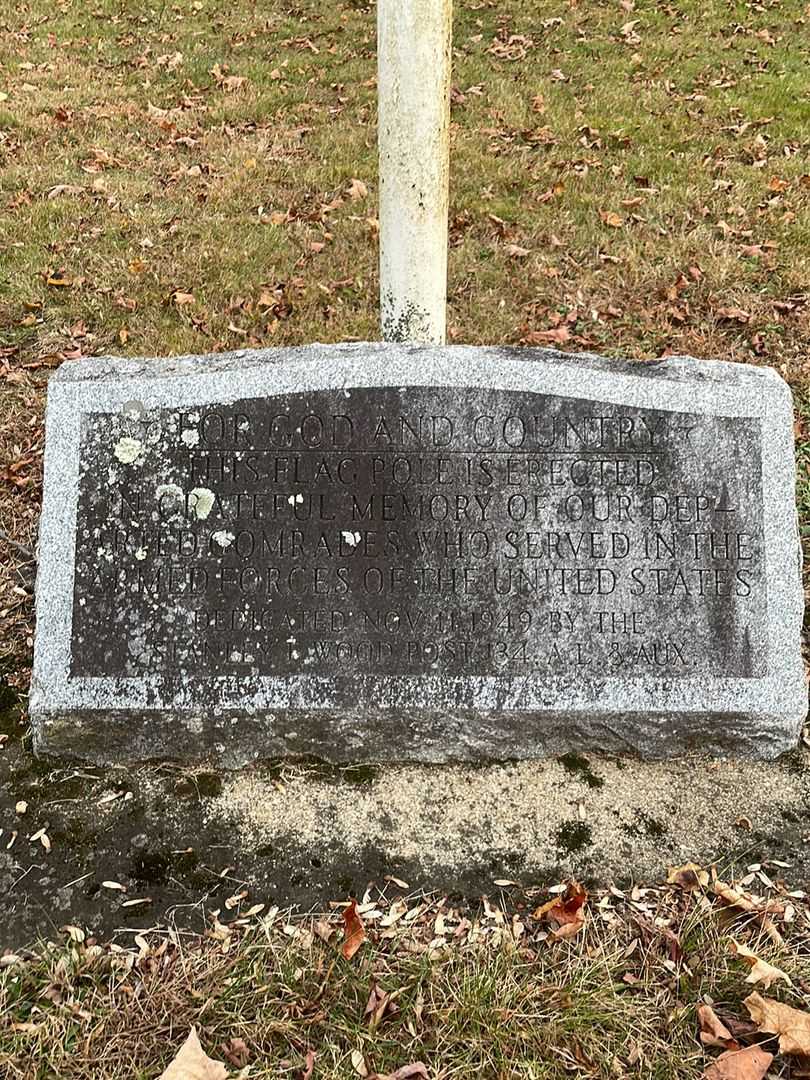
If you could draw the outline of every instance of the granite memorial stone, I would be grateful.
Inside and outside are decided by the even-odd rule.
[[[260,758],[306,755],[337,761],[495,759],[602,748],[660,757],[691,750],[769,758],[796,744],[807,704],[799,637],[802,612],[790,393],[772,369],[680,358],[636,364],[530,349],[357,344],[156,360],[95,358],[62,365],[49,384],[32,714],[37,749],[100,761],[170,758],[238,765]]]

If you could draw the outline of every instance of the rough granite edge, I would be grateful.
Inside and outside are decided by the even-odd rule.
[[[553,349],[517,346],[479,346],[463,345],[441,346],[375,342],[359,342],[326,344],[317,342],[301,346],[232,350],[220,353],[188,354],[166,357],[123,357],[112,355],[84,357],[74,361],[65,361],[50,378],[50,383],[58,384],[144,376],[157,377],[178,377],[296,361],[318,361],[325,353],[353,358],[374,354],[381,356],[396,354],[417,357],[440,352],[453,360],[474,353],[478,356],[547,364],[551,366],[576,364],[585,370],[628,374],[641,378],[664,377],[678,382],[687,377],[716,382],[744,383],[750,381],[778,392],[784,389],[790,396],[790,388],[773,368],[720,360],[703,360],[683,353],[653,360],[634,360],[606,357],[590,352],[570,353]]]

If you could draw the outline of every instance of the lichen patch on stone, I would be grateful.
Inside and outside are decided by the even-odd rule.
[[[172,496],[178,500],[183,500],[183,490],[177,485],[172,483],[159,485],[155,491],[155,496],[158,501],[162,500],[167,495]]]
[[[214,492],[207,488],[193,488],[189,494],[189,508],[193,510],[199,520],[203,520],[207,518],[213,508],[215,497]]]
[[[132,464],[140,457],[144,449],[143,445],[139,440],[124,435],[117,443],[114,448],[114,455],[122,464]]]
[[[230,546],[235,539],[235,534],[226,530],[220,530],[213,533],[212,538],[220,547],[224,549]]]

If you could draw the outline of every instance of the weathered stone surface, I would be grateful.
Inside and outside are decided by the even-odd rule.
[[[576,748],[632,749],[657,758],[693,749],[768,758],[795,744],[807,701],[798,637],[802,611],[789,390],[772,370],[680,358],[640,365],[538,350],[351,345],[155,360],[92,359],[64,365],[50,383],[32,712],[38,749],[107,761],[166,757],[240,764],[262,757],[309,755],[336,761],[519,758]]]

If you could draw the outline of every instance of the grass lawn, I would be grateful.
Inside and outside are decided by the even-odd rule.
[[[206,940],[185,941],[172,932],[138,937],[131,952],[86,940],[79,928],[65,927],[65,942],[0,960],[0,1066],[10,1080],[153,1080],[173,1057],[194,1024],[210,1058],[227,1063],[231,1075],[258,1080],[411,1076],[442,1080],[555,1080],[570,1077],[696,1080],[731,1041],[778,1055],[777,1038],[757,1032],[742,1001],[753,991],[804,1010],[810,987],[810,912],[803,894],[754,866],[729,904],[715,883],[694,889],[673,885],[608,892],[585,902],[585,926],[571,939],[556,940],[554,923],[508,905],[506,891],[474,914],[457,908],[445,897],[414,897],[402,900],[370,888],[360,908],[369,936],[351,960],[343,958],[341,915],[292,921],[277,911],[246,916],[226,928],[216,920]],[[698,1036],[708,1023],[700,1017],[707,1003],[725,1026],[725,1035],[704,1047]],[[742,944],[781,973],[773,985],[733,950]],[[803,1077],[801,1056],[776,1056],[769,1077]],[[712,1080],[745,1080],[755,1074],[717,1073]],[[208,1080],[204,1074],[185,1074],[177,1080]],[[424,1071],[396,1073],[421,1061]],[[751,889],[763,894],[751,908]]]
[[[144,6],[122,0],[25,0],[3,13],[0,31],[0,528],[26,545],[34,542],[43,441],[42,408],[46,374],[66,357],[102,352],[149,355],[377,336],[377,262],[374,9],[357,0],[266,4],[188,0]],[[455,4],[448,337],[457,342],[547,344],[639,358],[681,352],[775,366],[797,391],[797,433],[803,467],[810,438],[810,375],[806,347],[810,325],[810,15],[799,0],[762,3],[706,2],[477,0]],[[14,679],[30,665],[31,607],[25,577],[6,556],[0,567],[0,662]],[[799,482],[804,528],[810,518],[807,469]]]
[[[101,352],[148,355],[377,337],[377,262],[374,8],[359,0],[258,3],[253,0],[19,0],[0,12],[0,531],[25,547],[34,546],[40,494],[44,394],[48,373],[65,359]],[[541,344],[641,358],[680,353],[774,366],[795,389],[801,527],[810,536],[810,14],[805,0],[661,0],[458,0],[455,11],[448,325],[452,342]],[[708,995],[744,1042],[747,969],[728,952],[733,934],[792,976],[767,992],[802,1008],[810,985],[807,909],[797,896],[774,936],[764,920],[694,892],[664,888],[592,899],[589,925],[576,939],[556,942],[528,912],[486,908],[472,919],[436,897],[385,927],[391,905],[375,894],[366,915],[375,934],[350,963],[341,958],[332,924],[275,920],[192,943],[166,935],[125,954],[79,938],[7,961],[0,977],[0,1075],[14,1080],[155,1078],[196,1023],[209,1054],[254,1077],[307,1077],[307,1051],[316,1051],[314,1077],[349,1079],[424,1061],[435,1078],[698,1077],[710,1058],[697,1039],[696,1007]],[[26,693],[32,645],[30,566],[0,537],[0,713],[4,707],[2,681]],[[770,1076],[800,1077],[800,1059],[779,1057]]]

